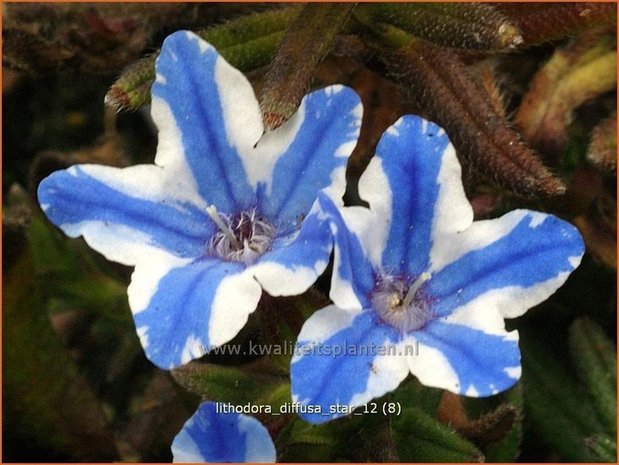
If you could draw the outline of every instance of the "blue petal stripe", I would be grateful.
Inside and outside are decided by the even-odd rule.
[[[144,334],[146,341],[145,353],[150,360],[158,366],[165,369],[176,367],[189,360],[183,360],[183,353],[189,340],[197,341],[206,350],[210,349],[208,333],[212,307],[219,285],[224,278],[240,272],[245,268],[242,264],[234,262],[224,262],[214,259],[200,259],[186,266],[173,269],[160,280],[158,287],[146,309],[134,315],[135,325],[139,332]]]
[[[445,357],[459,378],[459,394],[466,394],[472,386],[478,394],[474,396],[488,396],[509,388],[518,380],[508,375],[506,368],[515,368],[520,366],[520,354],[517,341],[508,339],[500,335],[490,335],[463,325],[448,324],[440,321],[434,321],[426,326],[422,331],[413,332],[413,336],[423,344],[439,350]],[[419,357],[423,357],[423,345],[420,349]]]
[[[297,351],[303,355],[291,364],[292,395],[300,402],[308,405],[321,407],[321,413],[301,413],[300,416],[311,423],[322,423],[344,415],[343,413],[336,414],[328,412],[334,405],[348,406],[354,395],[366,391],[368,380],[370,376],[373,360],[379,355],[376,350],[388,341],[397,345],[401,337],[390,327],[376,321],[376,317],[372,311],[365,311],[355,318],[349,327],[345,328],[323,341],[297,341]],[[319,342],[318,346],[311,350],[312,342]]]
[[[392,210],[391,224],[387,242],[383,255],[383,266],[394,274],[417,276],[427,269],[432,242],[432,228],[439,191],[438,177],[445,150],[449,144],[449,140],[441,128],[416,116],[406,116],[382,136],[377,148],[377,155],[384,160],[382,165],[391,186]]]
[[[245,462],[247,433],[239,430],[238,426],[239,420],[239,414],[229,414],[217,413],[215,402],[208,402],[202,404],[176,437],[173,442],[172,449],[174,456],[174,461],[183,460],[189,460],[203,462]]]
[[[321,193],[319,197],[319,205],[323,212],[327,214],[332,226],[335,248],[339,258],[339,264],[334,271],[340,282],[348,283],[363,308],[370,308],[371,293],[375,286],[377,277],[373,265],[364,252],[358,238],[353,231],[349,230],[342,217],[338,208],[329,197]],[[331,291],[331,297],[335,299],[340,290],[333,287],[339,284],[334,280]]]
[[[189,203],[171,205],[130,196],[114,189],[103,182],[85,173],[77,164],[69,170],[57,171],[42,181],[38,189],[39,203],[44,206],[47,217],[57,226],[74,229],[75,225],[94,221],[102,223],[101,229],[105,229],[111,225],[123,225],[141,235],[150,236],[150,245],[164,249],[180,257],[195,257],[201,255],[214,228],[205,213]],[[139,192],[138,180],[136,180],[136,192]]]
[[[432,306],[435,313],[440,316],[448,315],[456,308],[491,290],[512,286],[527,288],[556,277],[561,273],[573,271],[575,265],[570,258],[583,256],[584,246],[580,235],[574,226],[551,215],[534,214],[529,213],[505,236],[481,249],[471,251],[438,272],[425,284],[425,292],[434,302]],[[531,227],[533,219],[539,224]],[[541,217],[545,218],[539,223]]]
[[[250,208],[255,201],[255,194],[249,185],[243,164],[235,149],[229,142],[224,117],[235,117],[231,112],[243,112],[243,107],[228,109],[222,108],[221,98],[215,77],[215,68],[218,60],[222,60],[214,48],[209,46],[203,52],[200,47],[208,45],[190,33],[181,31],[167,37],[156,63],[156,70],[158,77],[152,87],[152,96],[161,98],[169,105],[181,136],[184,155],[197,183],[200,195],[210,204],[214,204],[223,213],[233,213],[239,209]],[[166,128],[160,128],[160,139],[173,136],[163,132]]]
[[[328,222],[320,218],[316,212],[312,211],[304,220],[298,233],[278,238],[273,242],[271,250],[258,259],[257,263],[256,278],[267,292],[273,295],[295,295],[303,292],[312,285],[328,264],[332,249],[332,238]],[[290,272],[286,275],[267,267],[273,263],[283,266]],[[298,276],[294,274],[299,271],[303,271]]]
[[[217,403],[211,402],[202,403],[197,411],[185,424],[173,441],[172,448],[174,462],[249,462],[256,463],[275,462],[276,454],[274,445],[266,428],[255,418],[243,414],[217,412]]]
[[[270,195],[264,201],[265,213],[278,220],[281,224],[286,226],[297,221],[299,216],[307,214],[320,190],[332,184],[331,175],[336,168],[346,166],[347,160],[358,137],[361,120],[360,112],[356,110],[360,104],[360,99],[352,89],[340,85],[336,90],[334,86],[313,92],[305,97],[301,107],[304,112],[304,119],[295,138],[284,154],[277,160],[274,169]],[[345,182],[342,176],[341,184],[338,188],[341,196],[344,192]],[[349,148],[336,155],[338,149],[348,142]]]

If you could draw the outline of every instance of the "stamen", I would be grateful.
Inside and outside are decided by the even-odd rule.
[[[410,287],[401,305],[406,308],[410,306],[420,286],[431,278],[431,274],[424,271],[418,278]]]
[[[371,295],[372,306],[382,321],[403,332],[409,332],[419,330],[434,318],[429,297],[419,295],[419,291],[422,285],[431,278],[431,273],[422,273],[409,287],[406,277],[384,275],[379,278]]]
[[[214,206],[208,206],[207,211],[208,215],[217,225],[219,229],[208,242],[208,251],[226,260],[247,263],[252,263],[269,250],[276,235],[276,228],[254,210],[244,211],[235,216],[220,215]]]
[[[238,248],[242,247],[240,243],[233,233],[230,228],[222,219],[219,215],[215,206],[211,205],[206,208],[206,212],[213,221],[219,228],[224,235],[228,238],[233,247]]]

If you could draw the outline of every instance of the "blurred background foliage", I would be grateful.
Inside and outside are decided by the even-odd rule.
[[[170,442],[201,399],[280,406],[290,401],[287,357],[208,356],[171,373],[156,369],[143,357],[125,295],[132,270],[106,261],[79,240],[69,240],[45,220],[35,200],[37,182],[53,171],[78,163],[99,163],[120,166],[152,162],[157,138],[148,114],[149,90],[157,49],[166,35],[182,27],[198,31],[249,77],[259,96],[267,128],[275,128],[290,116],[308,89],[338,82],[351,86],[361,95],[365,109],[361,137],[349,163],[347,203],[359,203],[355,185],[383,131],[403,113],[418,113],[444,126],[456,146],[464,169],[466,189],[478,219],[493,217],[520,206],[550,212],[576,224],[588,247],[582,265],[553,297],[508,326],[520,330],[524,377],[513,389],[489,399],[468,399],[424,387],[411,378],[376,404],[401,403],[400,415],[361,415],[313,427],[294,415],[260,416],[275,440],[280,461],[526,461],[616,461],[616,7],[615,3],[499,4],[155,4],[7,4],[3,7],[3,461],[170,461]],[[305,318],[327,302],[328,275],[300,297],[275,299],[266,296],[245,330],[233,342],[293,343]]]

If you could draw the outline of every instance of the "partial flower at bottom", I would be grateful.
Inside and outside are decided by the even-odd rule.
[[[325,189],[336,198],[343,196],[345,185],[345,165],[358,139],[362,110],[358,94],[344,86],[331,86],[305,96],[297,113],[283,126],[265,136],[259,106],[251,86],[243,74],[229,65],[211,46],[192,33],[181,31],[166,38],[156,65],[156,80],[152,89],[152,117],[158,129],[158,147],[154,165],[139,165],[123,169],[93,165],[77,165],[44,178],[38,189],[39,202],[47,217],[70,237],[83,236],[87,243],[110,260],[136,267],[127,293],[138,333],[148,358],[162,368],[173,368],[205,354],[211,348],[226,343],[238,333],[258,304],[263,289],[273,296],[303,293],[325,269],[333,245],[328,225],[311,209],[320,190]]]
[[[215,402],[206,402],[201,404],[197,411],[185,424],[172,443],[173,462],[246,462],[273,463],[276,459],[276,453],[274,445],[266,428],[256,419],[247,415],[232,413],[219,413]]]
[[[525,210],[516,210],[496,219],[473,222],[473,211],[463,192],[460,165],[443,129],[418,117],[404,116],[384,133],[378,145],[377,152],[359,182],[359,194],[370,207],[340,207],[324,195],[318,200],[323,214],[329,217],[335,242],[335,258],[330,297],[335,304],[315,312],[305,323],[298,337],[297,351],[291,365],[292,400],[320,408],[323,414],[305,413],[300,416],[313,423],[328,421],[395,389],[411,372],[421,383],[471,397],[489,396],[510,388],[519,379],[521,371],[517,331],[506,331],[504,319],[517,317],[555,293],[581,261],[584,250],[582,238],[574,227],[552,215]]]

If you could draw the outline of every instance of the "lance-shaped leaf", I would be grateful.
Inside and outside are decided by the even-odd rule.
[[[523,384],[526,415],[533,432],[543,441],[552,447],[564,461],[585,462],[590,461],[592,457],[585,439],[606,430],[589,398],[567,373],[559,360],[549,352],[548,348],[523,334],[521,339],[523,374]]]
[[[216,47],[222,56],[235,67],[243,71],[248,71],[265,65],[270,61],[277,47],[284,35],[284,31],[289,24],[299,13],[300,7],[296,5],[242,17],[232,21],[197,32],[199,36]],[[159,53],[157,52],[138,61],[127,68],[109,90],[105,98],[105,103],[119,110],[134,110],[150,102],[150,92],[151,86],[155,79],[155,61]]]
[[[593,130],[591,136],[591,141],[588,148],[586,156],[588,160],[602,170],[610,172],[616,172],[617,140],[617,115],[615,110],[612,115],[600,122]]]
[[[69,243],[61,237],[46,223],[38,216],[30,226],[29,239],[32,246],[32,253],[37,273],[41,278],[39,287],[44,293],[44,297],[48,299],[60,299],[65,303],[65,307],[86,308],[116,320],[130,322],[126,301],[125,284],[103,272],[95,261],[92,253],[87,249],[83,243]]]
[[[616,24],[616,4],[612,2],[551,2],[517,3],[508,2],[495,4],[495,8],[507,16],[511,22],[518,27],[522,35],[524,46],[530,46],[577,35],[592,29]]]
[[[237,367],[229,367],[213,364],[207,364],[196,362],[191,362],[172,371],[172,375],[177,382],[186,389],[202,398],[211,400],[239,405],[250,403],[257,405],[270,405],[275,412],[285,401],[290,401],[289,386],[283,377],[273,374],[274,370],[268,359],[262,358],[248,364]]]
[[[509,405],[515,408],[516,412],[516,418],[511,428],[503,439],[495,443],[490,444],[485,448],[486,458],[488,462],[515,462],[519,456],[523,432],[523,396],[522,383],[518,383],[515,387],[501,395],[504,401]]]
[[[617,463],[617,445],[615,437],[613,437],[603,434],[599,434],[586,439],[586,443],[590,450],[595,461],[600,462]]]
[[[407,462],[480,462],[484,460],[483,454],[471,443],[461,437],[453,430],[434,419],[417,407],[411,406],[405,406],[400,415],[392,417],[392,430],[397,449],[401,460]]]
[[[564,150],[568,138],[566,128],[571,120],[572,111],[587,101],[615,88],[617,79],[616,75],[617,57],[613,39],[608,36],[600,36],[598,33],[580,37],[563,48],[557,49],[551,58],[536,74],[531,82],[528,93],[524,97],[516,115],[515,121],[529,143],[544,153],[551,155],[559,154]]]
[[[488,96],[490,102],[497,114],[503,118],[507,118],[506,105],[505,97],[501,87],[501,83],[494,66],[487,60],[482,62],[478,65],[471,69],[473,75],[480,84],[482,88]]]
[[[565,190],[565,185],[544,166],[537,153],[528,147],[495,109],[488,96],[476,83],[454,51],[435,46],[426,41],[416,40],[394,28],[390,28],[382,38],[392,45],[405,45],[387,58],[387,65],[409,92],[410,96],[429,118],[443,127],[449,135],[465,168],[478,173],[493,181],[498,185],[523,196],[545,196],[562,194]]]
[[[265,83],[259,100],[266,132],[270,131],[280,126],[296,111],[303,97],[308,92],[313,72],[321,59],[326,55],[333,41],[349,16],[355,4],[320,3],[314,4],[308,3],[289,27],[273,60],[265,77]]]
[[[447,392],[443,395],[437,417],[442,422],[455,430],[466,439],[478,445],[484,454],[488,462],[514,462],[519,457],[522,434],[523,404],[521,383],[517,383],[514,387],[498,395],[487,398],[470,398],[457,396]]]
[[[4,426],[14,434],[27,433],[33,450],[27,451],[28,460],[38,461],[44,459],[36,455],[37,446],[60,454],[67,454],[75,460],[91,461],[96,460],[112,461],[118,458],[113,436],[100,403],[87,381],[82,375],[50,325],[41,290],[37,278],[31,246],[27,246],[7,274],[3,283],[3,376],[3,399],[7,407]]]
[[[483,414],[477,418],[470,418],[463,404],[463,398],[446,391],[441,401],[437,416],[439,420],[448,425],[464,437],[474,442],[484,444],[497,442],[504,439],[516,421],[517,415],[517,409],[512,405],[503,403],[491,411]]]
[[[422,410],[433,418],[436,414],[445,391],[437,388],[428,387],[423,385],[416,379],[412,378],[408,378],[393,394],[392,401],[404,405],[413,405]]]
[[[299,418],[292,421],[279,438],[278,443],[286,445],[284,453],[281,458],[281,462],[291,462],[307,460],[309,456],[313,461],[331,462],[335,461],[356,463],[371,462],[399,462],[390,426],[393,415],[383,415],[383,405],[387,405],[386,398],[378,401],[365,414],[363,409],[359,409],[350,417],[346,419],[317,425],[311,425]]]
[[[440,45],[457,48],[479,50],[501,50],[514,47],[523,42],[517,27],[504,15],[491,5],[479,3],[368,3],[359,6],[355,13],[355,17],[363,23],[384,23],[398,27],[420,38],[428,40]]]
[[[515,462],[520,453],[520,444],[522,437],[523,403],[522,394],[522,383],[517,383],[514,387],[495,396],[484,398],[459,397],[447,392],[443,396],[437,416],[442,422],[454,429],[465,438],[479,446],[488,462]]]
[[[570,329],[569,340],[571,355],[579,377],[585,386],[601,419],[605,422],[609,432],[615,434],[616,430],[617,395],[616,390],[617,363],[616,348],[604,333],[602,329],[587,317],[575,320]]]

